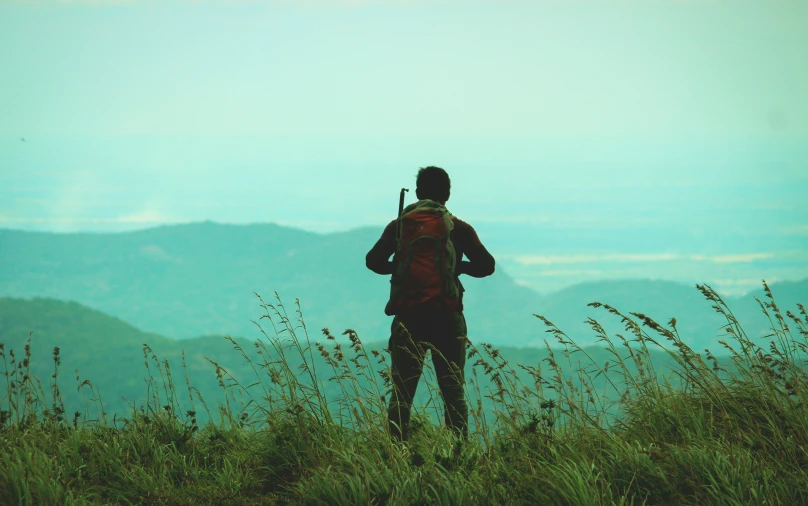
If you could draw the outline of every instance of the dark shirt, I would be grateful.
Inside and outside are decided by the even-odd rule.
[[[456,217],[452,217],[454,228],[451,233],[451,239],[456,252],[456,258],[459,263],[456,267],[456,275],[465,274],[477,278],[481,278],[493,274],[495,267],[495,260],[481,242],[476,232],[472,226]],[[393,272],[393,263],[390,257],[396,253],[396,226],[397,220],[393,220],[386,227],[381,237],[366,256],[366,266],[375,273],[390,276]],[[461,292],[459,311],[463,311],[462,298],[464,289],[459,280]],[[469,260],[462,260],[464,255]]]

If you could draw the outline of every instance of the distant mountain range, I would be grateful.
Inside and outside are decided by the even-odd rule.
[[[310,337],[319,339],[322,327],[328,327],[336,334],[353,327],[365,341],[382,341],[388,338],[390,319],[382,313],[389,289],[388,279],[366,270],[363,258],[382,230],[369,228],[322,235],[272,224],[236,226],[206,222],[162,227],[127,233],[77,233],[63,234],[0,230],[0,297],[45,297],[78,302],[129,322],[144,330],[177,339],[206,335],[239,335],[251,340],[260,336],[253,323],[263,312],[253,292],[261,294],[266,302],[275,302],[273,292],[278,291],[291,319],[296,318],[294,300],[299,298]],[[684,340],[698,349],[716,348],[715,339],[723,322],[694,287],[667,281],[631,280],[582,283],[546,296],[519,285],[499,267],[495,275],[485,279],[461,278],[466,288],[465,305],[471,339],[509,346],[540,345],[548,335],[534,313],[543,314],[580,343],[591,342],[595,337],[584,321],[588,315],[597,318],[612,332],[623,331],[617,318],[585,305],[593,300],[609,304],[625,312],[642,312],[663,323],[676,316]],[[750,335],[764,335],[768,325],[753,297],[762,297],[762,290],[751,295],[727,299]],[[780,306],[794,310],[796,302],[808,302],[808,280],[778,283],[771,286]]]

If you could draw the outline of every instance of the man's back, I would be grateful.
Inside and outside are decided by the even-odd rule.
[[[485,277],[493,274],[495,267],[495,260],[482,243],[473,227],[465,221],[453,216],[454,227],[450,237],[456,253],[457,264],[454,269],[457,276],[464,274],[478,278]],[[376,274],[389,275],[393,273],[393,263],[389,258],[396,253],[397,243],[396,234],[397,220],[393,220],[385,228],[380,238],[366,256],[366,266]],[[462,282],[461,284],[461,298],[459,311],[463,311],[462,300]],[[464,256],[469,260],[462,260]]]

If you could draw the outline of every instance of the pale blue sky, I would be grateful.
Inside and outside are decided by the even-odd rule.
[[[666,0],[642,1],[414,1],[331,0],[291,1],[40,1],[0,2],[0,227],[53,230],[119,230],[207,219],[232,223],[272,221],[325,232],[387,222],[401,186],[411,186],[418,166],[443,165],[453,177],[452,211],[476,224],[502,256],[528,285],[533,277],[630,275],[662,277],[671,270],[669,254],[682,256],[677,276],[718,269],[704,258],[742,259],[743,272],[720,262],[724,281],[759,278],[749,255],[771,254],[783,259],[774,277],[808,276],[808,208],[804,200],[808,182],[808,1]],[[588,252],[611,264],[644,258],[655,267],[631,271],[587,265],[586,257],[557,257]]]
[[[686,135],[705,136],[770,134],[773,126],[804,136],[808,130],[808,29],[808,1],[681,0],[629,1],[361,1],[327,0],[295,2],[251,1],[24,1],[0,5],[0,60],[3,70],[1,135],[113,135],[150,134],[259,135],[523,136]]]

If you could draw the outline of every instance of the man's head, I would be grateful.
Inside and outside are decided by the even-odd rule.
[[[416,184],[416,196],[419,200],[430,199],[444,204],[449,200],[451,183],[448,175],[445,170],[439,167],[431,166],[420,168],[417,175]]]

